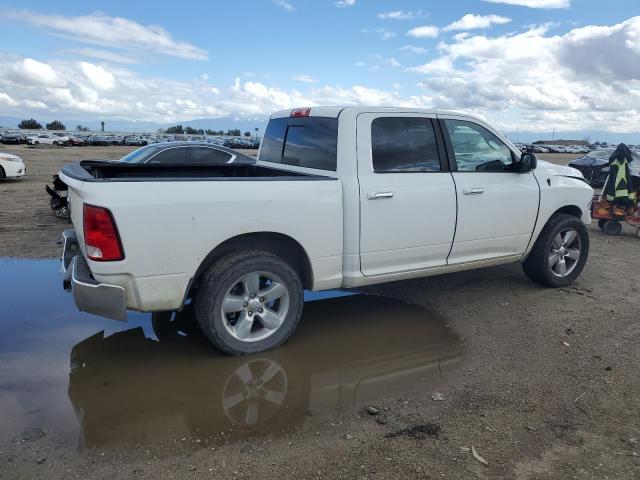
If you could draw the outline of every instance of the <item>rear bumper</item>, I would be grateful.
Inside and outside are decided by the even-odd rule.
[[[106,284],[95,281],[79,247],[76,235],[74,230],[68,229],[63,232],[63,252],[61,262],[61,271],[63,275],[63,287],[72,292],[75,304],[79,310],[115,320],[126,321],[127,317],[126,298],[125,289],[120,286]]]

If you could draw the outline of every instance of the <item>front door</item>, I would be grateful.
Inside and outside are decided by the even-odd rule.
[[[443,121],[444,134],[449,136],[448,146],[455,156],[455,166],[453,176],[456,185],[458,205],[458,217],[454,242],[448,261],[450,265],[498,258],[524,254],[530,240],[539,208],[539,186],[532,172],[521,174],[516,172],[517,156],[500,138],[483,126],[466,120],[451,118]]]
[[[369,113],[359,115],[357,121],[358,177],[360,189],[360,237],[361,271],[366,276],[382,275],[426,269],[445,265],[452,244],[455,226],[456,212],[455,188],[451,174],[441,161],[434,126],[435,116],[416,114],[380,114]]]

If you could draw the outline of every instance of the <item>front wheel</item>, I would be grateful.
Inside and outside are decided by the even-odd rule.
[[[265,351],[277,347],[286,341],[295,329],[301,317],[303,306],[303,287],[299,275],[290,265],[279,257],[268,252],[250,251],[228,256],[217,262],[205,275],[195,299],[197,320],[204,333],[215,346],[227,354],[236,355],[243,355]]]
[[[523,269],[526,275],[535,282],[548,286],[557,288],[569,285],[579,276],[585,265],[589,250],[589,237],[586,227],[579,218],[565,214],[557,214],[551,218],[540,234],[528,258],[523,264]]]

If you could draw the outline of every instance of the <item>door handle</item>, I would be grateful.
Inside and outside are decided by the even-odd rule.
[[[473,187],[469,188],[464,188],[463,190],[463,194],[466,195],[476,195],[483,194],[484,192],[484,188],[482,187]]]
[[[388,198],[392,198],[394,195],[394,193],[390,191],[386,192],[369,192],[366,197],[370,200],[384,199]]]

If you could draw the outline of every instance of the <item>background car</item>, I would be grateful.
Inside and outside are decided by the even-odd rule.
[[[82,137],[74,136],[69,136],[69,143],[67,143],[71,146],[83,146],[87,145],[87,141],[86,138]]]
[[[22,159],[16,155],[5,153],[0,153],[0,179],[9,178],[15,178],[20,177],[26,175],[26,167]]]
[[[60,138],[47,134],[40,134],[34,137],[30,137],[28,143],[34,145],[42,144],[53,145],[60,145],[62,142]]]
[[[25,142],[25,136],[18,132],[3,132],[0,136],[0,142],[4,144],[20,144]]]
[[[167,163],[178,164],[182,163],[197,164],[226,164],[233,163],[252,164],[257,161],[250,157],[223,146],[213,144],[204,142],[171,142],[148,145],[132,152],[120,159],[120,162],[148,164]]]
[[[579,170],[584,176],[591,186],[598,187],[604,186],[609,170],[609,158],[615,150],[615,148],[602,148],[591,152],[581,157],[570,161],[568,165]],[[636,150],[632,152],[633,160],[629,165],[632,176],[640,177],[640,152]]]

